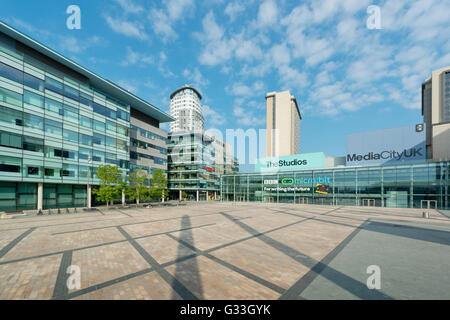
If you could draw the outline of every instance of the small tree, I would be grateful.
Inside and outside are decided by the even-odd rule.
[[[186,200],[187,199],[188,195],[185,191],[182,191],[182,198]]]
[[[167,185],[167,179],[162,169],[156,169],[153,174],[153,176],[151,180],[151,184],[150,193],[152,198],[156,198],[162,200],[163,202],[165,198],[168,194]]]
[[[145,200],[149,198],[149,190],[145,182],[148,178],[147,172],[141,169],[137,169],[130,173],[129,178],[129,185],[126,192],[131,200],[136,200],[136,205],[139,205],[140,200]]]
[[[107,206],[119,197],[119,190],[116,185],[120,183],[121,172],[117,166],[107,165],[100,165],[97,170],[97,175],[100,181],[100,186],[92,191],[97,196],[100,201],[105,201]]]

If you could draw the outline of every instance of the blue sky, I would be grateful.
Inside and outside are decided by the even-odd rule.
[[[421,83],[431,75],[431,70],[450,65],[450,0],[429,0],[425,1],[399,0],[372,1],[360,0],[263,1],[185,0],[143,1],[135,0],[47,1],[3,0],[0,19],[106,78],[119,84],[163,110],[168,111],[170,92],[185,84],[192,84],[203,93],[207,128],[243,128],[265,128],[265,92],[290,90],[299,102],[302,115],[301,153],[323,151],[328,155],[339,156],[345,153],[347,133],[421,123]],[[66,29],[66,7],[76,3],[81,9],[81,30]],[[366,25],[369,4],[381,7],[381,30],[369,30]]]

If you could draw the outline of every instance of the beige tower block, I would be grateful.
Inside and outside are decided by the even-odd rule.
[[[267,157],[271,157],[292,155],[300,153],[300,123],[302,119],[300,111],[295,97],[291,95],[290,91],[285,91],[281,92],[271,92],[266,95],[267,121],[266,149],[267,153]]]

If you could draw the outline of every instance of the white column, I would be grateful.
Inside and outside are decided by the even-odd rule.
[[[210,200],[209,199],[209,191],[206,191],[206,201]]]
[[[125,192],[126,191],[122,190],[122,205],[125,206]]]
[[[90,208],[91,208],[91,188],[90,184],[87,188],[87,207]]]
[[[179,200],[182,201],[182,190],[179,190]]]
[[[199,202],[199,190],[197,190],[196,195],[196,201]]]
[[[37,198],[37,210],[42,210],[43,208],[43,183],[38,183]]]

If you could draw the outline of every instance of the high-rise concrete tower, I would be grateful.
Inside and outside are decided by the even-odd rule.
[[[450,70],[450,66],[432,71],[432,76],[422,84],[422,113],[426,127],[426,136],[427,152],[428,158],[434,161],[443,161],[450,160],[449,156],[450,152]]]
[[[271,92],[266,95],[267,115],[267,134],[266,132],[267,145],[266,149],[267,153],[267,157],[272,157],[292,155],[300,153],[300,128],[301,114],[295,97],[291,95],[289,91],[285,91],[281,92]]]
[[[170,115],[177,120],[170,123],[170,132],[184,132],[189,131],[202,132],[204,129],[204,119],[202,111],[203,108],[201,102],[202,96],[196,89],[188,85],[186,85],[174,91],[170,96]]]

